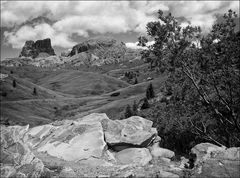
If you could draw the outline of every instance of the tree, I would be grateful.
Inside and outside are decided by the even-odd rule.
[[[124,114],[125,118],[129,118],[129,117],[133,116],[133,113],[129,104],[128,104],[126,108],[125,109],[125,113]]]
[[[138,84],[138,81],[136,76],[135,79],[134,84]]]
[[[155,96],[154,90],[152,84],[153,83],[150,83],[147,88],[146,93],[146,98],[149,99],[156,97]]]
[[[35,87],[34,87],[33,91],[33,95],[37,95],[37,91]]]
[[[16,87],[16,80],[14,78],[13,83],[14,84],[12,84],[15,89]]]
[[[209,141],[219,145],[224,145],[228,147],[233,146],[240,146],[240,90],[240,51],[239,47],[240,39],[240,32],[236,32],[234,20],[237,16],[235,12],[230,10],[223,17],[223,22],[214,24],[210,33],[206,35],[202,35],[199,27],[188,26],[184,28],[181,28],[174,17],[170,14],[164,15],[162,11],[158,11],[159,17],[159,21],[155,22],[149,22],[147,25],[147,32],[149,36],[155,40],[155,44],[148,49],[149,53],[154,53],[157,66],[166,68],[169,75],[167,83],[171,89],[172,98],[169,105],[166,108],[165,112],[169,114],[168,118],[175,121],[178,126],[185,130],[191,131],[197,137],[201,140]],[[175,118],[179,118],[177,121]]]
[[[148,99],[146,98],[143,99],[143,105],[142,103],[141,109],[146,109],[150,107],[149,104]]]
[[[138,46],[146,46],[146,44],[148,41],[149,40],[145,37],[143,36],[139,36],[141,37],[138,37]]]
[[[132,111],[133,115],[137,115],[138,111],[138,106],[135,100],[132,107]]]

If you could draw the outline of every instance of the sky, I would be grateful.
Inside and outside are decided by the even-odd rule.
[[[146,35],[146,23],[157,20],[157,11],[160,9],[167,13],[170,12],[178,19],[182,26],[188,23],[200,26],[205,32],[209,31],[211,27],[217,19],[216,15],[226,13],[229,8],[239,13],[239,1],[1,1],[1,59],[18,56],[26,40],[31,40],[35,41],[41,39],[50,38],[54,49],[57,54],[70,48],[84,40],[96,36],[110,36],[119,41],[123,41],[129,47],[135,48],[138,36],[142,35]]]

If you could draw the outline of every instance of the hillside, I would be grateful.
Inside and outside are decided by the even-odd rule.
[[[64,93],[73,95],[77,97],[80,97],[94,95],[99,95],[110,92],[129,86],[130,85],[125,82],[120,80],[103,74],[101,74],[90,72],[84,72],[72,70],[62,70],[54,72],[53,72],[47,76],[40,79],[37,83],[39,85],[52,90]]]

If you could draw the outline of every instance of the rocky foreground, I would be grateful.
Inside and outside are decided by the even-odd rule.
[[[158,147],[161,139],[157,134],[157,130],[152,127],[152,122],[141,117],[135,116],[122,120],[110,120],[106,114],[99,114],[95,113],[76,120],[65,120],[31,128],[27,126],[1,126],[1,177],[100,177],[199,177],[239,177],[240,173],[239,169],[240,165],[240,148],[229,148],[221,147],[208,143],[201,143],[192,148],[192,154],[196,155],[194,162],[183,157],[178,161],[174,161],[175,154],[170,150]]]

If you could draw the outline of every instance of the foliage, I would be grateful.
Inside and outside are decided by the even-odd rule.
[[[178,25],[177,20],[170,14],[164,15],[162,11],[158,11],[159,17],[159,21],[155,22],[149,22],[147,25],[147,32],[149,36],[155,39],[155,44],[149,48],[148,54],[153,53],[156,57],[151,60],[151,66],[154,60],[156,67],[167,69],[169,76],[168,80],[165,84],[166,94],[172,96],[168,105],[163,106],[154,112],[154,116],[152,116],[160,134],[171,134],[164,137],[168,140],[174,140],[176,146],[179,139],[183,142],[188,145],[194,140],[199,141],[208,141],[219,145],[232,146],[240,146],[240,89],[240,76],[239,72],[240,66],[240,53],[239,49],[240,37],[240,32],[235,32],[235,25],[234,20],[236,13],[230,10],[224,16],[224,22],[213,25],[211,33],[203,36],[200,28],[189,26],[182,28]]]

